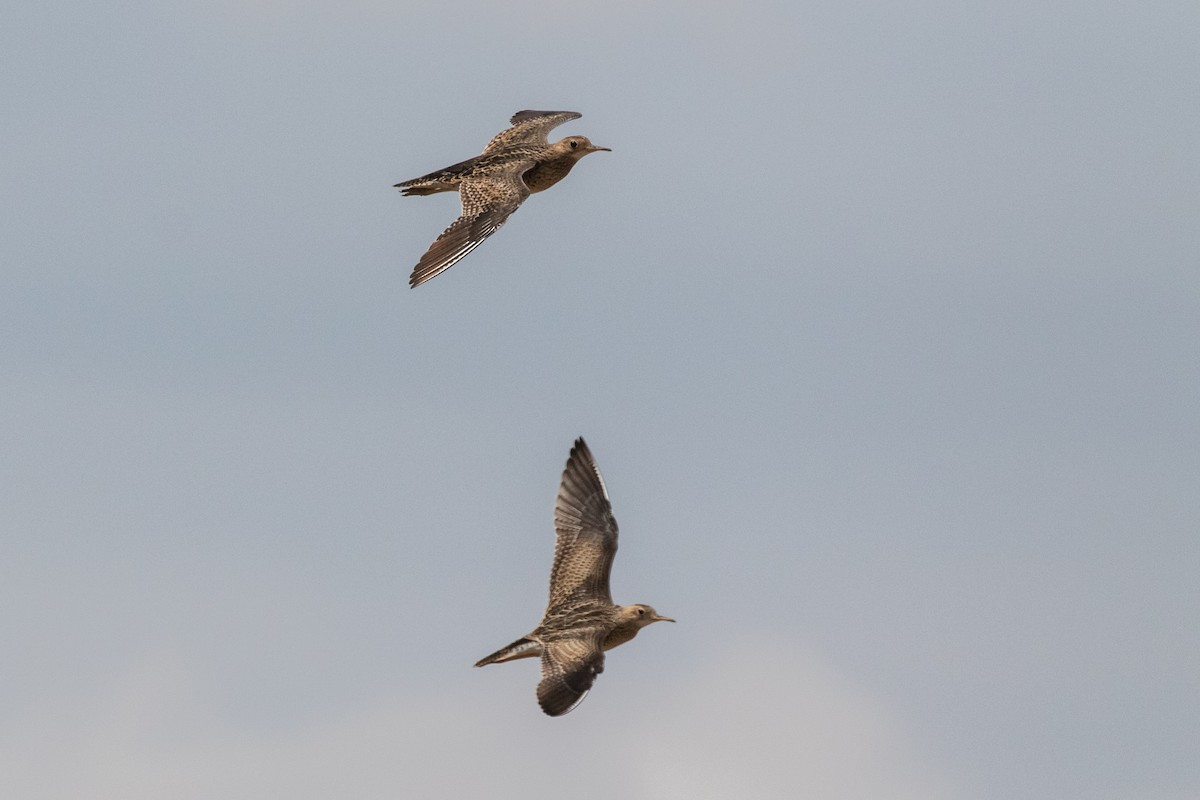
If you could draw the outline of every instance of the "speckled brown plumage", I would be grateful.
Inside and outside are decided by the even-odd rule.
[[[426,175],[397,184],[404,195],[427,195],[447,191],[459,191],[462,214],[438,238],[419,261],[410,277],[410,286],[415,287],[448,269],[496,231],[530,194],[545,190],[564,178],[578,160],[589,153],[609,149],[592,145],[585,136],[571,136],[551,144],[546,137],[549,131],[562,123],[582,117],[578,112],[525,110],[511,117],[511,127],[495,135],[480,155]]]
[[[563,473],[555,508],[556,546],[550,581],[549,600],[542,621],[534,631],[475,663],[477,667],[525,658],[540,657],[542,677],[537,689],[538,703],[546,714],[556,716],[569,712],[581,702],[604,667],[604,652],[633,639],[641,628],[656,621],[675,621],[659,615],[648,605],[617,606],[612,602],[609,584],[612,563],[617,549],[618,529],[602,477],[583,438],[576,440]]]

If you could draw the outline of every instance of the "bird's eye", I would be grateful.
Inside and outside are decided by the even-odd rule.
[[[578,146],[578,142],[573,140],[570,143],[570,147],[575,150]]]
[[[644,615],[645,611],[644,609],[639,608],[636,612],[640,615]]]

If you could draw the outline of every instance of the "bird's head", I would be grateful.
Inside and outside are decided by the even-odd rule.
[[[611,151],[611,148],[594,146],[586,136],[570,136],[559,141],[556,146],[560,150],[562,150],[565,154],[573,156],[576,160],[592,152],[603,151]]]
[[[632,622],[638,629],[659,621],[675,622],[676,620],[659,615],[652,606],[641,604],[621,607],[619,614],[621,622]]]

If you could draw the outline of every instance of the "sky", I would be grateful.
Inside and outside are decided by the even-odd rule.
[[[867,2],[464,2],[115,2],[9,3],[0,14],[0,663],[0,796],[40,799],[515,797],[642,798],[824,798],[1179,800],[1200,796],[1200,317],[1200,6],[1192,2]],[[597,457],[622,530],[612,594],[676,618],[613,652],[586,703],[559,720],[539,712],[534,661],[473,669],[474,661],[534,628],[545,604],[555,490],[572,441],[582,434]],[[459,210],[454,196],[404,198],[391,185],[472,156],[524,108],[577,110],[585,116],[555,131],[604,145],[453,269],[410,291],[410,268]]]

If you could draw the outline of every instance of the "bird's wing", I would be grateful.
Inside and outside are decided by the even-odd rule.
[[[585,600],[612,605],[609,578],[618,542],[618,529],[603,480],[592,455],[583,439],[579,438],[572,449],[563,473],[555,507],[556,549],[551,573],[548,612],[565,602]]]
[[[483,154],[521,144],[531,144],[544,145],[548,143],[548,132],[559,125],[581,117],[581,113],[568,111],[545,111],[526,110],[515,113],[510,121],[511,127],[495,135],[484,149]]]
[[[520,176],[534,164],[533,161],[515,161],[501,172],[463,179],[459,187],[462,213],[432,244],[414,268],[410,278],[410,287],[415,287],[429,280],[452,266],[498,230],[528,196],[530,191]]]
[[[560,716],[572,710],[583,700],[593,684],[597,675],[603,671],[604,656],[600,641],[596,636],[586,635],[581,637],[557,640],[545,644],[541,660],[541,670],[542,676],[537,688],[538,702],[543,711],[550,716]]]

